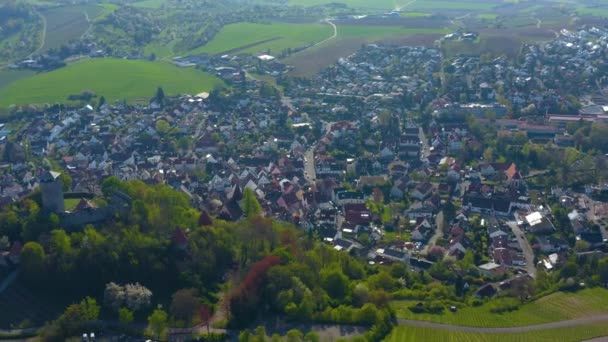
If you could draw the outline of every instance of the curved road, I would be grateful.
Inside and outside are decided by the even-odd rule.
[[[511,327],[493,328],[487,328],[464,326],[429,322],[425,321],[398,319],[397,322],[401,325],[405,325],[415,327],[421,327],[473,333],[511,333],[526,332],[540,330],[577,326],[596,323],[608,323],[608,315],[600,315],[564,321],[553,322],[549,323],[535,325]]]

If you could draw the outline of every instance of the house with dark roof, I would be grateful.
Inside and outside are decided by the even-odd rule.
[[[424,183],[420,183],[415,187],[410,196],[414,199],[416,199],[420,201],[423,201],[429,197],[430,197],[433,191],[433,186],[431,183],[427,182],[422,182]]]

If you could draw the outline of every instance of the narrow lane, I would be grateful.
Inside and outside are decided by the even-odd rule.
[[[506,223],[511,229],[517,240],[519,244],[522,249],[524,256],[526,260],[526,269],[529,275],[535,278],[536,276],[536,268],[534,262],[534,254],[529,242],[525,236],[524,233],[517,224],[515,221],[510,221]]]

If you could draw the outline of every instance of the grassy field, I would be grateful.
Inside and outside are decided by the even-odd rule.
[[[31,76],[35,74],[35,72],[30,70],[0,70],[0,88],[7,86],[12,83],[20,79],[25,78]]]
[[[403,36],[418,34],[444,34],[449,33],[449,30],[441,29],[413,28],[407,28],[399,26],[374,26],[352,25],[338,26],[338,37],[341,39],[358,38],[370,42],[383,38]]]
[[[584,15],[598,16],[603,17],[608,17],[608,6],[604,5],[600,7],[594,7],[581,5],[576,8],[576,12],[579,14]]]
[[[393,10],[398,8],[408,3],[408,0],[343,0],[339,1],[325,0],[290,0],[288,3],[295,6],[310,6],[323,5],[337,2],[345,4],[352,8],[368,9],[385,10]]]
[[[423,9],[446,10],[483,10],[487,11],[495,7],[501,3],[489,1],[485,2],[477,1],[456,1],[434,0],[419,0],[412,3],[405,8],[410,9]]]
[[[79,5],[77,6],[66,6],[52,9],[42,12],[47,22],[47,26],[44,47],[45,50],[58,47],[70,41],[79,39],[89,26],[89,22],[86,20],[85,11],[91,20],[104,12],[104,8],[94,5]]]
[[[402,12],[401,11],[400,16],[408,18],[415,18],[428,17],[432,15],[430,13],[420,12]]]
[[[467,307],[459,309],[456,313],[448,312],[439,315],[429,314],[414,314],[407,307],[414,302],[404,302],[398,301],[392,303],[398,318],[411,319],[466,326],[485,327],[505,327],[531,325],[578,318],[602,314],[608,314],[608,290],[600,288],[581,290],[576,293],[555,293],[523,306],[516,311],[500,314],[491,313],[487,305],[476,307]]]
[[[133,3],[133,6],[137,7],[146,8],[157,9],[161,7],[165,2],[165,0],[144,0],[137,2]]]
[[[104,19],[110,14],[120,7],[118,5],[110,3],[102,3],[98,5],[102,8],[102,10],[95,18],[96,22],[97,21]]]
[[[515,342],[532,341],[539,342],[544,341],[551,342],[558,341],[563,342],[580,341],[608,335],[608,325],[602,324],[590,324],[576,327],[572,327],[542,330],[517,333],[493,333],[488,334],[463,332],[429,328],[402,326],[396,327],[393,332],[384,340],[388,342],[404,342],[435,341],[448,342],[452,341],[483,342]]]
[[[269,50],[271,54],[277,54],[288,48],[295,48],[312,44],[323,40],[329,37],[333,34],[333,30],[330,25],[324,24],[299,24],[277,23],[268,24],[246,23],[238,23],[225,26],[216,36],[214,39],[204,46],[191,51],[190,54],[205,53],[217,54],[227,52],[259,53]]]
[[[158,86],[162,86],[166,94],[171,95],[186,93],[197,93],[210,90],[217,84],[221,84],[220,80],[209,74],[194,69],[178,68],[168,63],[124,60],[118,59],[94,59],[82,61],[54,71],[37,75],[16,81],[8,86],[0,89],[0,107],[6,107],[12,104],[43,103],[54,102],[68,102],[67,97],[72,94],[78,94],[84,90],[92,90],[99,96],[104,95],[108,101],[125,99],[131,101],[145,100],[152,96]]]
[[[483,13],[485,14],[480,14],[477,16],[479,19],[488,20],[495,20],[498,16],[497,14],[487,13]]]

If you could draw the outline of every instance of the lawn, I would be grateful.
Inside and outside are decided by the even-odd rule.
[[[333,30],[330,25],[318,23],[312,24],[299,24],[277,23],[266,24],[248,23],[238,23],[225,26],[216,36],[214,39],[207,44],[197,49],[190,51],[190,54],[207,53],[215,54],[231,52],[234,53],[257,53],[269,51],[272,54],[278,54],[288,48],[296,48],[309,45],[323,40],[329,37],[333,34]]]
[[[209,74],[189,68],[179,68],[167,63],[113,59],[87,59],[60,69],[16,81],[8,86],[0,89],[0,107],[6,107],[12,104],[18,104],[60,102],[68,102],[67,97],[72,94],[78,94],[85,90],[92,90],[99,96],[104,95],[108,101],[125,99],[131,101],[145,100],[153,96],[158,86],[162,86],[167,95],[176,95],[184,93],[197,93],[210,90],[222,81]]]
[[[599,288],[581,290],[576,293],[566,293],[560,292],[552,294],[525,305],[513,312],[498,314],[490,313],[488,304],[478,307],[466,307],[459,309],[456,313],[446,312],[438,315],[430,314],[414,314],[407,307],[414,302],[400,301],[393,302],[392,306],[396,311],[397,318],[420,320],[467,326],[484,327],[504,327],[532,325],[578,318],[602,314],[608,314],[608,290]]]
[[[80,203],[81,199],[82,198],[68,198],[64,199],[64,207],[66,211],[71,211],[76,208],[76,206]]]
[[[400,326],[394,329],[392,333],[384,340],[388,342],[407,342],[430,341],[438,341],[447,342],[451,341],[484,342],[510,342],[533,341],[537,342],[542,341],[552,342],[556,341],[565,342],[585,340],[608,335],[608,325],[602,324],[589,324],[575,327],[558,328],[516,333],[475,333],[419,327]]]
[[[89,27],[89,23],[86,19],[85,12],[91,20],[103,13],[104,8],[96,5],[77,5],[75,6],[66,6],[55,8],[42,12],[47,21],[46,36],[45,35],[44,49],[58,48],[63,44],[67,43],[72,40],[78,40]]]

